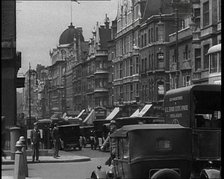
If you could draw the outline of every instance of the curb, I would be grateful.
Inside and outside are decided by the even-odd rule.
[[[63,159],[63,157],[61,158],[55,159],[52,157],[41,157],[40,155],[40,162],[32,162],[31,159],[28,159],[27,163],[30,164],[46,163],[58,163],[79,162],[89,161],[91,160],[90,157],[80,156],[65,156],[67,157]],[[14,160],[2,160],[2,165],[10,165],[14,164]]]

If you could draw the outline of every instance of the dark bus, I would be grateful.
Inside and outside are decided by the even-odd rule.
[[[173,124],[177,123],[185,127],[188,127],[192,129],[192,145],[192,156],[193,162],[192,168],[194,176],[198,176],[203,168],[215,168],[220,169],[221,163],[221,85],[211,84],[203,84],[199,85],[194,85],[171,90],[167,92],[164,98],[165,122],[169,124]]]

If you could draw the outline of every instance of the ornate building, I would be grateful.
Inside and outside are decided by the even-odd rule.
[[[93,109],[96,107],[101,107],[108,108],[109,106],[109,87],[111,87],[111,82],[109,85],[109,72],[111,65],[111,61],[108,60],[108,41],[110,41],[111,37],[111,30],[109,27],[109,19],[106,17],[104,25],[99,25],[98,22],[95,29],[93,32],[93,36],[90,40],[89,47],[89,53],[86,64],[87,70],[87,99],[88,107],[89,109]]]
[[[138,51],[139,39],[139,31],[140,19],[142,18],[145,2],[144,0],[138,1],[127,0],[123,0],[119,2],[117,16],[116,20],[117,22],[117,32],[115,38],[115,43],[116,49],[115,58],[113,59],[114,75],[113,83],[114,87],[114,105],[117,106],[127,104],[127,105],[134,104],[138,101],[139,93],[139,55]]]
[[[221,0],[194,0],[193,3],[193,19],[194,23],[193,34],[193,42],[192,40],[193,46],[193,62],[194,66],[193,71],[193,78],[192,80],[194,84],[203,83],[209,83],[208,77],[209,75],[209,61],[207,53],[208,53],[209,48],[217,44],[221,44]]]
[[[167,48],[167,44],[169,40],[168,35],[174,31],[175,29],[174,25],[173,10],[170,4],[172,1],[156,1],[150,0],[147,1],[143,16],[139,30],[139,35],[140,41],[139,45],[140,63],[140,72],[141,78],[140,93],[140,97],[142,104],[147,103],[158,102],[162,101],[165,93],[169,88],[169,59],[168,55],[169,49]]]
[[[50,78],[48,83],[49,91],[49,107],[51,116],[56,113],[61,115],[66,112],[69,115],[74,115],[76,100],[74,96],[77,94],[74,91],[77,87],[74,81],[74,68],[84,57],[87,52],[85,49],[87,42],[85,42],[82,33],[82,27],[74,27],[71,23],[65,31],[61,35],[59,39],[59,45],[49,53],[52,60],[52,65],[48,67],[49,75]]]

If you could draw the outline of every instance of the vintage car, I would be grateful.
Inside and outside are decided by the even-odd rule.
[[[120,178],[127,179],[141,178],[153,179],[158,178],[161,176],[166,176],[171,179],[189,178],[191,169],[189,166],[191,166],[191,155],[192,157],[191,148],[191,129],[183,127],[177,124],[176,125],[168,124],[139,124],[135,125],[126,125],[121,128],[116,130],[111,136],[111,140],[114,140],[115,144],[115,157],[113,160],[113,164],[112,173],[104,171],[100,166],[98,169],[92,172],[91,179],[105,178],[109,178],[113,176],[112,178],[116,179]]]
[[[59,130],[59,134],[61,139],[63,143],[63,148],[64,150],[73,149],[75,150],[77,147],[80,151],[82,148],[80,140],[80,125],[78,124],[70,124],[68,125],[62,125],[58,126]]]
[[[113,158],[111,170],[107,171],[100,166],[98,166],[96,170],[92,172],[91,177],[93,179],[103,178],[107,179],[111,178],[116,179],[165,179],[188,179],[192,178],[192,136],[192,128],[184,127],[178,124],[139,124],[137,125],[126,125],[121,128],[116,130],[111,136],[111,141],[114,141],[115,153],[115,157]],[[219,171],[215,169],[209,170],[209,168],[205,168],[201,172],[201,179],[206,179],[204,173],[209,172],[212,177],[217,179],[221,179]],[[212,179],[209,176],[208,179]]]

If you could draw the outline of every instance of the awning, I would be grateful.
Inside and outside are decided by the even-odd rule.
[[[84,123],[89,124],[93,124],[93,121],[95,117],[95,113],[94,109],[92,110],[91,111],[88,115],[83,122]]]
[[[76,118],[80,118],[81,116],[85,111],[85,109],[83,109]]]
[[[109,114],[105,120],[112,120],[118,113],[120,109],[118,108],[120,107],[115,107],[111,113]]]
[[[138,117],[139,113],[139,109],[138,109],[129,117]]]
[[[152,104],[146,104],[143,109],[139,112],[138,117],[143,117],[144,115],[144,113],[145,115],[147,111],[151,108]]]

